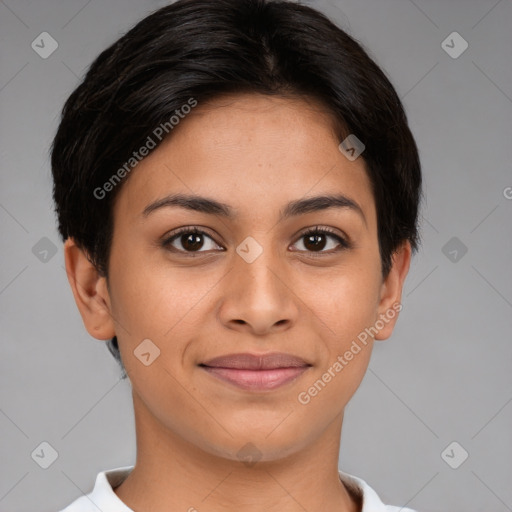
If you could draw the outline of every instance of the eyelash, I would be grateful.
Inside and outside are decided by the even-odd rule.
[[[307,251],[309,257],[315,258],[333,254],[352,247],[351,243],[350,243],[332,230],[328,228],[316,226],[316,227],[309,228],[300,234],[296,243],[307,236],[313,234],[323,234],[335,239],[341,247],[339,247],[333,251],[321,251],[317,252],[313,251]],[[184,251],[170,247],[173,241],[177,239],[184,234],[192,234],[205,235],[213,240],[218,245],[215,241],[212,236],[205,231],[194,226],[180,228],[162,241],[162,246],[172,252],[184,254],[188,257],[198,257],[207,251]],[[301,253],[305,251],[297,251]]]

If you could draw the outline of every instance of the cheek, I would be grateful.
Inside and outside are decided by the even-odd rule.
[[[116,293],[112,306],[114,316],[124,323],[132,339],[145,338],[151,338],[163,340],[172,335],[173,330],[182,330],[187,324],[187,316],[205,294],[208,288],[204,280],[195,280],[191,277],[187,279],[184,273],[179,271],[165,272],[139,267],[137,272],[131,271],[127,266],[115,285]]]
[[[305,383],[297,397],[297,410],[304,415],[311,415],[317,418],[320,424],[331,421],[336,415],[341,413],[361,383],[369,363],[373,342],[372,337],[364,330],[374,324],[377,314],[379,282],[377,273],[373,276],[367,272],[358,273],[354,268],[352,273],[339,274],[337,278],[327,280],[308,296],[308,303],[322,326],[321,346],[318,350],[319,356],[319,366]]]
[[[186,361],[189,347],[193,346],[199,332],[209,320],[208,308],[211,304],[212,290],[216,290],[224,272],[207,272],[201,266],[185,268],[173,265],[161,258],[153,264],[148,256],[133,257],[129,260],[126,258],[112,277],[114,295],[112,302],[113,316],[122,328],[118,329],[119,344],[124,365],[128,372],[133,371],[132,377],[136,380],[139,373],[146,370],[134,356],[143,340],[149,339],[156,347],[155,351],[160,353],[153,366],[164,367],[181,380],[185,378],[184,373],[187,367]]]
[[[358,268],[354,266],[348,266],[316,280],[316,284],[303,291],[302,295],[306,298],[306,303],[325,326],[325,330],[334,345],[340,348],[376,320],[380,288],[380,276],[378,272],[368,270],[369,266]]]

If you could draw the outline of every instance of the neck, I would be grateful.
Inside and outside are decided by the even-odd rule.
[[[215,455],[184,439],[161,424],[151,414],[141,414],[144,406],[134,393],[135,416],[137,437],[137,459],[134,469],[122,484],[114,490],[117,495],[132,510],[151,510],[155,512],[166,512],[171,509],[193,512],[212,511],[235,511],[259,512],[263,510],[270,512],[299,512],[321,510],[325,512],[358,512],[362,509],[357,497],[352,495],[339,479],[338,468],[338,457],[343,416],[339,414],[315,442],[284,458],[269,461],[243,462]]]

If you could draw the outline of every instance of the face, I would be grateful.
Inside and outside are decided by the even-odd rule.
[[[206,451],[235,461],[247,441],[256,447],[262,460],[278,459],[313,444],[344,408],[359,385],[367,367],[373,340],[388,337],[398,314],[401,289],[411,253],[406,243],[387,278],[382,278],[375,205],[363,158],[349,161],[340,150],[328,116],[315,104],[301,100],[248,95],[227,97],[196,108],[173,132],[171,137],[138,164],[120,190],[114,208],[114,233],[109,266],[109,290],[99,277],[96,285],[110,314],[80,310],[90,334],[104,340],[116,333],[124,364],[132,384],[136,414],[158,432],[182,439]],[[181,206],[168,198],[178,195],[206,198],[220,204],[181,202]],[[338,201],[310,201],[319,196],[337,197]]]

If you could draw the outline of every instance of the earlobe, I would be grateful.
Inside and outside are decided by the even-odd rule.
[[[410,242],[406,241],[393,253],[391,270],[384,280],[381,289],[381,295],[378,310],[378,318],[384,326],[376,335],[374,339],[381,340],[387,339],[391,334],[397,321],[399,312],[401,309],[401,298],[404,283],[410,267],[412,251]]]
[[[81,315],[85,326],[90,335],[97,339],[104,340],[112,338],[115,334],[114,323],[111,311],[111,305],[105,277],[101,276],[96,268],[89,260],[85,252],[77,246],[72,238],[68,238],[64,245],[66,272],[76,303]]]

